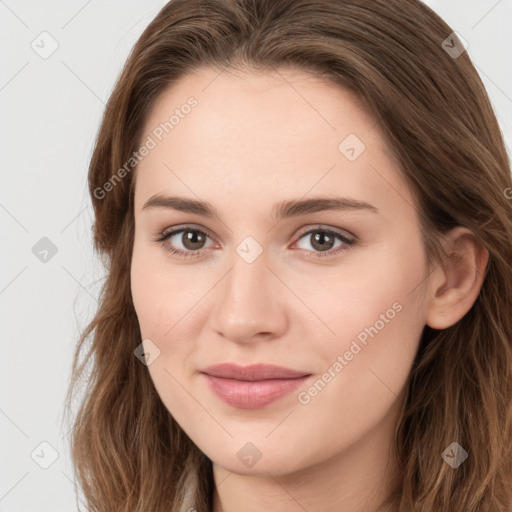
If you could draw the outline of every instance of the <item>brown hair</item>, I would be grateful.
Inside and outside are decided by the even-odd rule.
[[[89,189],[95,213],[94,244],[108,270],[96,314],[79,339],[73,362],[73,378],[68,392],[67,409],[81,381],[89,383],[75,420],[71,440],[73,462],[90,511],[185,512],[190,506],[201,512],[211,511],[213,487],[211,463],[176,423],[159,398],[146,367],[133,355],[142,340],[130,290],[130,269],[134,230],[133,193],[134,173],[127,173],[103,196],[98,193],[138,148],[144,123],[158,96],[187,72],[203,67],[266,71],[288,66],[308,71],[357,94],[379,122],[383,133],[415,198],[429,261],[441,263],[439,237],[455,226],[464,226],[474,232],[490,253],[482,289],[470,311],[457,324],[440,331],[425,326],[410,377],[402,416],[397,426],[395,448],[402,478],[389,502],[391,511],[505,511],[512,503],[512,204],[505,190],[511,191],[510,163],[496,118],[482,83],[466,51],[456,58],[443,44],[453,30],[429,8],[417,0],[172,0],[160,11],[134,46],[107,104],[89,167]],[[440,455],[455,440],[470,454],[461,466],[453,470]]]

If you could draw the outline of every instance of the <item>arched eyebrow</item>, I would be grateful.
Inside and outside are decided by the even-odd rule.
[[[278,222],[284,219],[322,211],[351,211],[355,210],[366,211],[379,214],[379,210],[374,206],[369,203],[351,198],[333,197],[314,197],[306,199],[285,200],[274,205],[270,217],[273,222]],[[220,218],[217,211],[210,203],[190,198],[171,196],[166,196],[159,194],[155,194],[149,198],[143,206],[142,210],[158,208],[174,209],[175,210],[199,215],[211,218],[215,217]]]

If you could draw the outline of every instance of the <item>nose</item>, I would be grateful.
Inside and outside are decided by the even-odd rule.
[[[274,339],[281,336],[288,326],[288,318],[285,306],[287,289],[280,279],[276,276],[276,272],[269,267],[265,251],[254,262],[248,263],[235,252],[231,269],[218,285],[217,293],[215,297],[216,303],[211,314],[211,325],[217,335],[237,343],[245,344],[257,341]]]

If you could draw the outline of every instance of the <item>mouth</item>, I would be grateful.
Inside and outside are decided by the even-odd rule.
[[[264,364],[260,364],[243,367],[232,363],[225,363],[209,367],[200,372],[206,380],[211,391],[219,398],[231,406],[242,409],[256,409],[261,408],[283,397],[299,387],[310,377],[311,373],[293,370],[288,368]]]

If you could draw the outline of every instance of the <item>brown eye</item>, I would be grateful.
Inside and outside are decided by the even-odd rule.
[[[341,251],[347,250],[350,246],[356,243],[356,240],[350,238],[345,235],[329,230],[317,228],[309,231],[301,235],[300,240],[305,240],[309,243],[298,248],[311,252],[316,253],[315,256],[328,256],[336,254]],[[338,240],[338,246],[336,244]],[[311,247],[307,247],[308,244]]]
[[[332,249],[335,243],[335,237],[329,233],[325,232],[317,232],[310,235],[311,244],[315,249],[320,251],[324,251]]]
[[[182,230],[183,234],[180,240],[184,247],[189,250],[195,250],[202,249],[206,239],[206,235],[203,233],[196,230]]]
[[[203,231],[190,227],[182,227],[177,229],[165,232],[156,241],[161,242],[165,249],[176,255],[183,257],[195,257],[196,255],[200,255],[201,251],[206,247],[206,241],[211,238]]]

